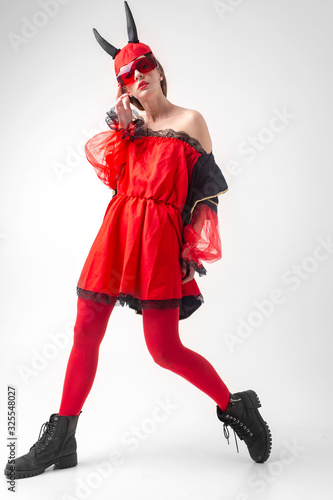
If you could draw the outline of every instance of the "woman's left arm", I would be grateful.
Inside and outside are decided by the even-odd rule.
[[[194,276],[196,270],[200,276],[207,273],[201,260],[212,263],[222,258],[222,250],[217,212],[218,200],[217,196],[229,189],[220,169],[216,164],[212,152],[212,143],[206,122],[200,113],[193,110],[189,110],[187,125],[186,129],[187,133],[198,140],[207,154],[203,154],[194,169],[186,203],[186,209],[183,214],[185,223],[183,229],[183,245],[180,258],[182,270],[183,283],[190,281]]]

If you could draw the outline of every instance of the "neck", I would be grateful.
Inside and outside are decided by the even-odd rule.
[[[159,93],[151,97],[146,101],[143,96],[140,101],[143,106],[145,110],[146,116],[146,122],[157,122],[169,116],[171,110],[173,109],[174,105],[167,100],[163,93]]]

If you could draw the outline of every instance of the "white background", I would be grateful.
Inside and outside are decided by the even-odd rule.
[[[166,71],[170,102],[200,111],[208,124],[213,143],[213,153],[229,184],[229,191],[218,199],[223,256],[219,262],[207,266],[207,276],[196,279],[206,301],[193,316],[179,323],[183,343],[208,358],[232,392],[254,388],[262,401],[262,414],[272,428],[273,448],[270,460],[262,466],[251,461],[243,442],[238,455],[232,438],[229,448],[216,415],[214,402],[188,382],[154,364],[143,341],[142,318],[127,307],[114,309],[100,352],[100,359],[94,386],[84,406],[77,430],[79,466],[65,471],[49,469],[42,476],[16,481],[16,498],[35,499],[200,499],[222,500],[331,498],[332,403],[331,391],[333,247],[322,245],[333,238],[332,215],[332,3],[324,0],[227,0],[218,2],[199,0],[130,0],[140,41],[149,44]],[[17,386],[18,455],[24,454],[37,439],[41,424],[59,409],[63,380],[72,341],[71,327],[76,317],[76,282],[112,194],[99,180],[83,154],[82,146],[93,134],[106,129],[105,113],[115,103],[116,85],[112,59],[99,47],[91,31],[94,26],[109,41],[121,49],[127,42],[124,6],[122,0],[13,1],[2,1],[1,29],[2,81],[1,104],[2,132],[0,249],[1,261],[1,458],[4,467],[7,460],[6,407],[7,384]],[[173,406],[162,423],[151,420],[159,402],[169,400]],[[134,425],[144,430],[135,450],[122,438],[131,434]],[[246,144],[254,138],[258,141],[252,157],[246,151]],[[27,21],[41,25],[27,37]],[[121,463],[111,463],[113,452],[119,453]],[[23,38],[15,44],[10,40],[11,32]],[[238,329],[241,322],[249,324],[247,331]],[[258,310],[265,301],[266,313]],[[273,118],[284,113],[284,121]]]

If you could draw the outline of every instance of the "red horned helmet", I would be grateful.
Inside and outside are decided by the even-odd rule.
[[[115,73],[117,75],[121,67],[128,64],[136,58],[142,55],[152,52],[149,46],[143,43],[139,42],[136,28],[132,14],[126,1],[124,0],[127,23],[128,43],[121,49],[115,47],[104,39],[94,27],[93,29],[94,35],[101,46],[114,60]]]

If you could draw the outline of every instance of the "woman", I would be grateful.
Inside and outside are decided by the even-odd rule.
[[[113,190],[113,196],[106,211],[102,224],[83,267],[77,286],[78,300],[77,317],[74,329],[74,341],[66,372],[60,409],[41,428],[42,435],[26,455],[16,459],[15,464],[7,464],[5,474],[17,478],[35,476],[54,463],[58,468],[74,467],[77,463],[75,431],[81,410],[92,386],[97,368],[99,348],[114,306],[126,304],[142,316],[146,344],[155,362],[186,379],[214,400],[217,405],[217,416],[224,424],[225,437],[229,437],[227,426],[231,426],[241,440],[245,441],[252,459],[261,463],[267,460],[271,446],[270,430],[258,412],[259,400],[254,390],[232,394],[213,367],[205,358],[184,346],[179,337],[179,320],[189,317],[204,301],[194,277],[196,271],[200,276],[207,273],[200,259],[213,263],[222,256],[217,214],[218,196],[229,189],[212,153],[212,144],[206,123],[200,113],[173,104],[166,98],[167,90],[165,74],[162,67],[148,46],[139,42],[131,13],[125,1],[128,26],[129,43],[121,50],[112,46],[94,30],[98,42],[114,58],[118,87],[115,106],[108,112],[106,120],[111,130],[100,132],[86,143],[86,155],[101,180]],[[130,102],[143,111],[143,116],[131,109]]]

